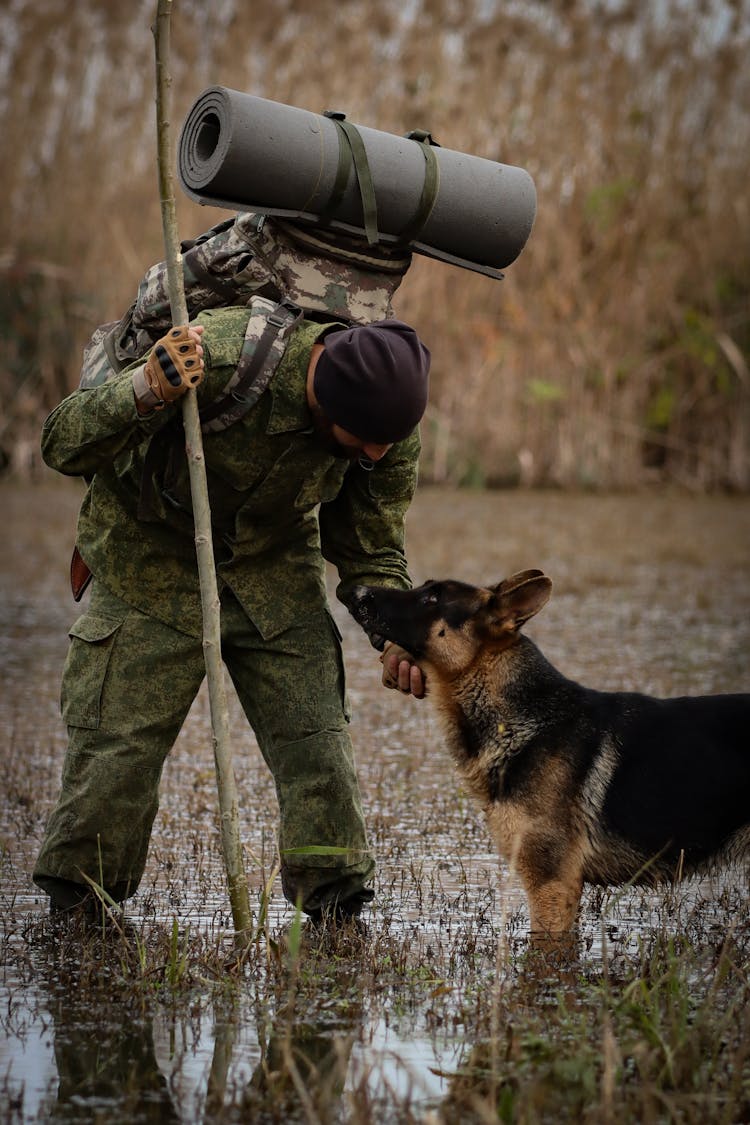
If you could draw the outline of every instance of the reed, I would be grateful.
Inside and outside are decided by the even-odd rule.
[[[344,108],[352,120],[398,133],[427,127],[444,145],[529,168],[537,184],[540,211],[528,247],[501,284],[424,259],[416,260],[397,300],[397,312],[417,325],[434,352],[433,390],[425,431],[424,479],[469,484],[619,488],[670,481],[694,490],[747,489],[750,482],[750,349],[747,158],[750,147],[750,74],[745,63],[749,19],[746,5],[621,3],[605,9],[589,0],[510,5],[469,0],[418,0],[414,3],[312,0],[249,7],[233,0],[214,7],[182,0],[173,18],[174,112],[178,123],[203,87],[217,82],[311,109]],[[0,70],[0,115],[8,161],[0,227],[1,271],[7,283],[0,311],[4,337],[0,389],[9,409],[0,443],[9,459],[17,442],[29,442],[50,402],[77,382],[79,348],[95,324],[123,313],[145,268],[162,257],[154,152],[149,1],[130,7],[48,0],[4,14],[5,65]],[[180,199],[177,212],[183,236],[195,235],[225,215]],[[42,285],[50,271],[66,279],[55,291]]]

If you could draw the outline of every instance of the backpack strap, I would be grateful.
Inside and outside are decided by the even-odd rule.
[[[288,300],[275,304],[264,298],[252,298],[250,305],[251,311],[238,364],[232,376],[218,397],[200,411],[201,430],[205,433],[219,432],[239,420],[252,408],[268,385],[285,352],[288,335],[303,316],[302,309]]]
[[[220,432],[244,416],[256,402],[268,385],[286,350],[288,334],[303,316],[302,309],[288,301],[277,304],[264,298],[253,297],[250,303],[250,314],[237,367],[219,396],[199,411],[202,432],[211,433]],[[182,434],[182,419],[178,416],[169,421],[166,426],[150,439],[144,458],[138,506],[138,518],[145,521],[158,520],[151,493],[153,480],[163,476],[171,451]]]
[[[160,517],[154,502],[154,482],[162,480],[173,448],[184,445],[184,434],[181,413],[173,417],[155,434],[151,436],[145,450],[140,482],[137,515],[139,520],[147,522],[157,522]]]

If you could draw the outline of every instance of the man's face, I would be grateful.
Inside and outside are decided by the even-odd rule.
[[[324,448],[335,457],[355,461],[364,456],[374,462],[379,461],[390,449],[392,444],[375,443],[360,438],[343,429],[329,419],[317,403],[310,407],[317,436]]]

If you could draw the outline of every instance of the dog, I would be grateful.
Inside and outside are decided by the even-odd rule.
[[[451,754],[467,788],[481,804],[500,853],[520,877],[528,900],[531,935],[561,935],[573,931],[584,885],[657,884],[750,855],[750,694],[733,694],[660,699],[641,694],[592,690],[564,677],[520,629],[547,604],[553,583],[541,570],[525,570],[487,589],[455,581],[429,581],[409,591],[359,585],[351,609],[360,624],[410,652],[426,674],[427,686],[441,716]]]

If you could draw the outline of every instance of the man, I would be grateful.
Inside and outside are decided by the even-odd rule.
[[[204,445],[221,607],[223,659],[276,784],[280,813],[279,842],[283,893],[312,917],[356,915],[371,898],[374,861],[368,845],[349,733],[340,637],[326,601],[324,559],[338,569],[337,595],[344,603],[360,582],[410,587],[404,552],[404,517],[416,486],[420,420],[427,402],[429,353],[412,329],[395,319],[358,327],[302,320],[297,324],[268,387],[251,410],[223,431],[205,433]],[[85,877],[95,879],[119,903],[135,893],[144,869],[163,765],[204,677],[200,604],[189,481],[178,399],[194,385],[200,406],[215,400],[237,367],[249,316],[247,307],[204,312],[201,325],[171,330],[146,359],[99,386],[71,393],[46,420],[41,443],[45,462],[63,474],[85,476],[90,483],[79,517],[77,548],[95,577],[88,611],[74,624],[62,683],[62,711],[70,733],[60,793],[35,867],[34,880],[50,897],[52,911],[94,907]],[[421,696],[425,691],[420,672],[403,652],[391,649],[384,657],[384,683]],[[300,854],[296,848],[346,848],[345,854]]]

